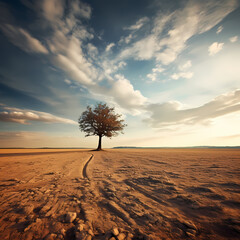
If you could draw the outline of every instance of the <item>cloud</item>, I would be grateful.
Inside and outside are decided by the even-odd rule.
[[[73,120],[56,116],[49,113],[31,110],[22,109],[3,106],[4,107],[0,107],[4,110],[0,112],[0,121],[7,122],[13,122],[21,124],[29,124],[30,121],[35,121],[47,123],[56,123],[73,124],[77,124],[77,122],[73,121]]]
[[[148,74],[147,75],[147,76],[150,80],[154,82],[155,81],[157,80],[157,74],[155,73],[150,73]]]
[[[147,102],[147,98],[143,96],[139,90],[135,90],[133,86],[128,79],[127,79],[122,75],[118,74],[114,74],[114,79],[109,86],[102,86],[96,85],[92,88],[90,90],[91,93],[110,103],[111,103],[119,108],[125,112],[132,114],[138,114],[143,111],[144,106]]]
[[[32,53],[35,53],[48,54],[48,50],[47,49],[40,41],[33,37],[25,30],[9,24],[5,24],[1,26],[0,27],[0,28],[2,31],[9,39],[12,43],[13,44],[18,47],[24,51]]]
[[[159,73],[161,73],[166,70],[159,65],[156,65],[156,67],[152,69],[152,73],[147,74],[147,76],[150,80],[151,78],[151,81],[156,81],[157,79],[158,77],[159,79]]]
[[[134,38],[134,34],[132,33],[129,34],[129,35],[125,37],[121,37],[121,38],[118,43],[121,44],[119,45],[126,43],[124,44],[129,44],[132,40]]]
[[[63,70],[67,72],[70,77],[85,85],[88,85],[92,84],[92,81],[90,77],[86,74],[86,70],[81,68],[73,61],[72,61],[67,57],[63,55],[60,54],[55,57],[55,63]],[[86,64],[87,66],[87,63]]]
[[[180,78],[191,79],[193,76],[193,72],[178,72],[180,73],[175,73],[172,75],[171,76],[172,79],[177,80]]]
[[[223,26],[219,26],[216,32],[218,34],[222,32],[223,28]]]
[[[240,91],[238,88],[237,90],[223,94],[217,97],[211,101],[199,107],[188,109],[182,109],[182,104],[178,102],[174,101],[164,103],[160,104],[151,104],[147,106],[147,110],[151,113],[151,117],[145,120],[150,123],[152,127],[157,128],[163,128],[169,126],[174,126],[184,124],[188,125],[201,124],[209,124],[213,119],[224,116],[224,115],[240,111]]]
[[[108,44],[105,51],[108,52],[112,49],[113,46],[114,48],[115,44],[116,43],[111,43],[109,44]]]
[[[57,22],[63,17],[66,7],[68,7],[69,14],[68,17],[67,21],[72,21],[75,17],[79,17],[83,18],[88,19],[91,17],[91,9],[89,5],[77,0],[75,0],[69,1],[68,6],[65,2],[65,0],[43,0],[40,6],[41,7],[43,16],[52,23]]]
[[[234,37],[229,38],[230,42],[233,43],[238,41],[238,36],[234,36]]]
[[[133,108],[141,106],[145,103],[147,99],[142,95],[140,91],[134,89],[130,81],[125,78],[121,75],[117,74],[115,76],[117,79],[116,83],[115,81],[114,83],[111,90],[112,96],[114,96],[114,97],[121,106],[128,108],[128,107]]]
[[[171,75],[171,78],[175,80],[178,80],[179,78],[190,79],[193,77],[194,73],[190,71],[186,71],[190,69],[188,68],[191,68],[192,64],[190,60],[187,61],[183,64],[178,67],[181,72],[175,73]]]
[[[189,59],[188,61],[184,63],[184,64],[179,66],[179,70],[184,71],[188,69],[192,66],[192,63]]]
[[[210,56],[212,56],[216,54],[223,49],[223,47],[224,43],[221,43],[215,42],[211,44],[208,49],[209,55]]]
[[[132,25],[129,27],[124,28],[124,29],[134,31],[139,30],[145,23],[149,21],[149,18],[148,17],[144,17],[140,19],[133,25]]]
[[[206,32],[215,26],[225,17],[237,7],[237,0],[223,0],[219,1],[215,0],[210,2],[206,0],[200,1],[194,0],[196,1],[188,1],[186,5],[182,8],[177,10],[170,14],[168,13],[164,14],[160,13],[153,18],[153,27],[151,31],[147,36],[141,37],[141,36],[130,46],[128,46],[120,52],[119,58],[133,58],[137,60],[144,60],[155,59],[162,64],[167,65],[173,62],[182,51],[186,48],[187,42],[192,36]]]
[[[135,59],[140,60],[147,60],[152,59],[154,55],[157,48],[157,41],[153,35],[149,35],[149,36],[134,43],[133,46],[130,47],[125,49],[120,53],[119,58],[122,59],[128,58],[134,56]]]
[[[63,15],[64,11],[64,0],[43,0],[42,5],[43,13],[45,17],[51,21],[52,21],[58,18],[60,19]]]
[[[240,134],[233,134],[235,135],[221,136],[217,138],[223,139],[227,139],[240,138]]]
[[[71,85],[72,82],[68,79],[65,79],[64,82],[69,85]]]

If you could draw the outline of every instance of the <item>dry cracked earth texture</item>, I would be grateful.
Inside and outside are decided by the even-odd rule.
[[[19,239],[44,239],[48,240],[55,239],[84,239],[88,240],[101,239],[111,240],[140,239],[240,239],[240,151],[236,149],[156,149],[106,150],[101,152],[85,150],[65,150],[46,151],[47,150],[1,150],[0,155],[0,239],[14,240]]]

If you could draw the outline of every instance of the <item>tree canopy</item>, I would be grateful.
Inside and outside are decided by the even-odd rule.
[[[80,130],[86,133],[84,137],[96,135],[99,136],[99,142],[97,150],[101,150],[101,140],[103,136],[111,138],[111,137],[116,136],[120,133],[119,132],[123,133],[123,130],[126,125],[122,119],[120,114],[115,113],[115,109],[112,107],[107,106],[107,104],[99,103],[93,108],[87,105],[87,110],[82,113],[78,120]]]

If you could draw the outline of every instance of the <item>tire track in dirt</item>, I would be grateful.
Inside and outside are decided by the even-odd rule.
[[[94,157],[93,153],[87,162],[86,162],[83,168],[82,173],[83,178],[85,178],[89,180],[90,180],[87,173],[87,168],[89,163],[92,159]]]
[[[125,182],[128,186],[132,187],[139,192],[145,196],[155,201],[156,202],[166,206],[168,206],[168,204],[164,201],[155,196],[150,192],[142,188],[143,187],[138,186],[130,181],[129,180],[125,180]]]

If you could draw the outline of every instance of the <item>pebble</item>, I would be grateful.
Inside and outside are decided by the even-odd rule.
[[[65,221],[69,223],[73,222],[76,218],[77,217],[77,213],[75,212],[68,212],[65,217]]]
[[[118,240],[124,240],[126,237],[127,236],[123,233],[120,233],[117,237]]]
[[[112,230],[112,234],[115,236],[119,235],[119,231],[117,227],[114,227]]]
[[[92,236],[90,235],[89,234],[86,238],[86,240],[92,240]]]
[[[182,223],[187,227],[191,229],[197,230],[197,227],[194,225],[195,224],[190,221],[183,221]]]
[[[128,233],[127,236],[126,240],[133,240],[131,239],[135,236],[131,233]]]
[[[84,227],[84,225],[82,224],[77,224],[76,226],[76,230],[80,232],[83,231]]]
[[[89,235],[94,236],[94,234],[92,230],[90,229],[89,228],[88,233]]]
[[[195,237],[196,235],[196,230],[192,229],[188,229],[186,232],[186,234],[190,237]]]
[[[28,215],[32,213],[34,208],[34,206],[32,205],[28,205],[23,207],[23,212]]]
[[[64,236],[66,232],[66,231],[63,227],[60,231],[60,233]]]
[[[48,234],[46,238],[43,240],[55,240],[57,237],[57,235],[53,233],[49,234]]]

